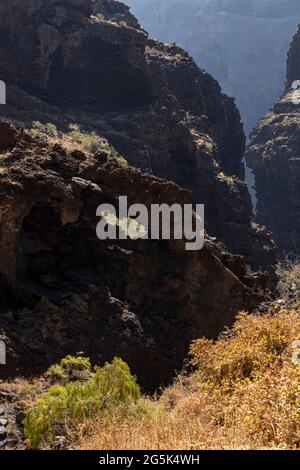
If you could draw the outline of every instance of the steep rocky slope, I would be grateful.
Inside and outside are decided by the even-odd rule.
[[[116,203],[119,195],[127,194],[129,204],[137,202],[145,204],[149,208],[152,203],[183,204],[191,201],[191,194],[173,184],[131,168],[125,168],[105,151],[100,151],[93,156],[79,151],[67,151],[58,144],[53,145],[34,138],[27,132],[2,122],[0,126],[0,199],[1,221],[0,246],[0,292],[1,296],[0,325],[1,337],[7,343],[7,366],[1,366],[1,376],[44,370],[49,365],[68,353],[84,352],[99,364],[118,355],[128,362],[142,384],[149,389],[168,381],[181,366],[191,340],[202,336],[215,337],[225,325],[232,324],[237,311],[244,308],[253,309],[263,298],[260,275],[248,274],[243,260],[223,252],[208,238],[202,251],[186,252],[184,241],[150,241],[138,240],[100,241],[96,236],[96,209],[100,203]]]
[[[84,125],[106,137],[131,164],[158,175],[172,180],[193,192],[193,200],[206,204],[206,227],[208,232],[224,243],[230,251],[244,256],[253,269],[269,270],[275,259],[275,249],[269,235],[253,222],[250,197],[244,180],[243,157],[245,139],[238,111],[233,100],[222,94],[218,83],[209,75],[198,68],[186,52],[176,46],[167,46],[148,38],[126,6],[113,0],[67,0],[63,2],[31,0],[21,1],[1,1],[0,10],[0,31],[3,38],[0,48],[1,61],[0,74],[8,85],[8,105],[0,110],[2,115],[28,124],[35,119],[55,122],[62,127],[74,122]]]
[[[204,335],[210,337],[217,336],[224,326],[230,324],[240,309],[254,309],[266,296],[265,291],[269,287],[276,251],[270,235],[253,221],[250,197],[245,183],[242,161],[245,140],[239,114],[233,100],[222,94],[217,81],[199,68],[182,49],[149,39],[124,4],[111,0],[48,0],[9,0],[0,3],[0,35],[4,40],[0,44],[0,78],[7,82],[7,105],[0,108],[0,115],[31,129],[33,120],[55,123],[61,133],[68,131],[70,124],[87,132],[93,131],[107,141],[101,151],[89,153],[71,149],[58,139],[51,142],[3,122],[0,126],[0,292],[1,298],[0,331],[8,347],[8,364],[0,373],[10,375],[43,369],[66,354],[82,351],[98,364],[117,355],[127,361],[144,386],[151,389],[171,379],[176,369],[180,369],[191,339]],[[116,203],[118,195],[128,195],[129,202],[150,203],[198,202],[206,204],[206,227],[209,235],[203,251],[191,253],[185,252],[184,241],[146,241],[100,242],[95,235],[96,207],[101,203]],[[136,169],[123,167],[116,157],[123,154]],[[260,273],[251,272],[249,265]]]
[[[275,99],[282,93],[285,71],[284,62],[290,39],[299,22],[300,0],[141,0],[126,0],[143,26],[156,38],[166,42],[176,42],[185,48],[201,66],[211,73],[220,83],[225,93],[235,97],[248,133],[269,108]]]
[[[258,200],[257,213],[258,220],[272,230],[276,241],[282,255],[300,254],[300,119],[299,94],[292,87],[293,82],[299,80],[300,76],[299,64],[300,58],[300,31],[298,30],[293,39],[288,56],[286,88],[285,93],[274,105],[266,116],[258,124],[252,134],[249,149],[247,153],[247,163],[253,168],[255,175]]]

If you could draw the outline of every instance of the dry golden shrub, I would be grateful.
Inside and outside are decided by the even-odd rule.
[[[116,408],[109,416],[101,414],[95,419],[84,422],[76,434],[72,433],[73,440],[80,449],[138,449],[149,450],[184,449],[300,449],[300,361],[296,350],[300,336],[300,306],[296,305],[288,311],[275,306],[264,316],[240,314],[232,330],[226,331],[219,340],[214,342],[206,339],[201,339],[194,342],[191,348],[192,361],[197,371],[189,376],[178,380],[171,386],[167,388],[158,400],[142,398],[133,409]]]
[[[286,303],[294,302],[300,299],[300,258],[292,259],[287,258],[277,267],[277,274],[279,279],[278,286],[278,290],[281,297]]]

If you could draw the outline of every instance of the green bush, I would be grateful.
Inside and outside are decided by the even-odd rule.
[[[32,132],[42,132],[43,130],[43,124],[39,121],[34,121],[32,124]]]
[[[116,158],[118,159],[117,160],[119,164],[119,165],[125,168],[128,167],[128,161],[124,158],[126,157],[120,156]]]
[[[39,121],[35,121],[32,123],[32,127],[31,132],[34,137],[37,137],[43,134],[47,135],[49,137],[55,138],[58,136],[58,132],[56,124],[50,123],[43,124]]]
[[[56,383],[65,384],[70,381],[78,378],[77,372],[79,372],[82,380],[89,378],[91,371],[91,364],[89,359],[82,356],[81,355],[75,356],[68,355],[66,358],[62,359],[60,363],[52,365],[48,370],[45,375],[52,383]]]
[[[59,307],[53,303],[47,298],[46,297],[42,297],[36,305],[35,308],[36,311],[38,311],[42,312],[46,314],[53,315],[59,313]]]
[[[47,379],[49,379],[51,383],[59,383],[64,384],[68,382],[69,378],[67,374],[59,364],[56,364],[51,366],[48,370],[45,375]]]
[[[94,154],[99,151],[103,148],[103,140],[94,132],[89,133],[83,132],[82,133],[79,129],[75,129],[68,133],[69,137],[74,141],[82,146],[84,150]]]
[[[140,397],[140,389],[130,371],[129,366],[117,357],[111,363],[107,363],[103,368],[96,368],[95,372],[92,378],[85,383],[75,382],[62,386],[57,385],[52,387],[36,402],[34,406],[26,411],[26,416],[23,423],[25,437],[29,440],[31,448],[36,449],[45,441],[50,442],[55,438],[55,430],[64,427],[72,425],[81,420],[91,417],[105,409],[123,404],[129,405]]]
[[[47,123],[45,126],[45,130],[48,135],[53,138],[58,136],[57,126],[51,123]]]
[[[82,294],[83,295],[78,295],[76,294],[65,306],[66,311],[70,312],[70,313],[82,315],[87,315],[89,311],[88,306],[88,295]]]
[[[90,371],[91,369],[91,364],[90,359],[82,356],[81,355],[75,356],[68,355],[63,359],[61,360],[60,364],[63,369],[68,373],[69,373],[74,370],[86,371]]]

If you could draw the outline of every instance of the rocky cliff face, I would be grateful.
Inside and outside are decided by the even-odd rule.
[[[67,0],[63,2],[30,0],[21,1],[2,1],[0,8],[0,26],[2,39],[0,52],[1,58],[0,75],[8,84],[8,106],[1,108],[0,113],[4,116],[27,122],[35,118],[55,122],[62,127],[71,121],[85,125],[103,135],[134,165],[162,177],[170,179],[193,192],[193,200],[206,204],[206,229],[224,243],[231,252],[244,256],[253,269],[268,270],[275,260],[275,249],[269,236],[252,221],[251,201],[245,184],[242,160],[245,140],[239,114],[233,100],[222,94],[219,85],[210,75],[199,69],[187,53],[177,46],[168,46],[148,38],[126,6],[112,0]]]
[[[257,211],[258,220],[267,226],[273,233],[281,253],[281,255],[300,254],[300,133],[299,129],[300,119],[299,94],[291,87],[294,81],[299,80],[300,74],[299,66],[300,54],[300,31],[298,30],[292,41],[288,56],[286,89],[284,94],[274,105],[266,116],[258,124],[252,134],[247,157],[248,164],[253,168],[255,175],[258,200]]]
[[[43,368],[65,354],[83,351],[99,364],[117,354],[127,361],[146,388],[152,388],[168,380],[181,365],[191,339],[201,336],[216,336],[226,324],[231,324],[239,309],[253,309],[264,298],[275,259],[275,248],[270,235],[252,221],[250,197],[245,182],[242,161],[245,140],[239,115],[233,100],[222,94],[216,81],[198,67],[182,49],[149,39],[125,5],[111,0],[48,0],[1,1],[0,10],[0,78],[7,83],[7,105],[0,108],[3,117],[30,127],[33,120],[55,123],[62,132],[72,123],[107,139],[136,169],[123,167],[106,152],[88,154],[39,139],[4,122],[0,126],[0,290],[1,298],[0,329],[9,349],[6,374]],[[119,195],[127,195],[130,203],[182,203],[194,201],[206,204],[206,225],[209,235],[218,236],[218,243],[209,236],[202,252],[187,253],[181,241],[148,241],[100,242],[95,235],[95,209],[102,202],[115,204]],[[254,274],[248,264],[264,273]],[[159,177],[175,181],[180,187]]]
[[[53,145],[33,138],[26,132],[2,122],[0,126],[0,210],[1,214],[0,253],[0,291],[1,297],[0,324],[1,338],[7,342],[7,366],[1,366],[1,376],[42,370],[68,353],[83,351],[99,364],[118,355],[129,363],[143,385],[149,389],[168,381],[181,366],[191,340],[202,336],[215,337],[225,325],[232,323],[237,312],[244,308],[253,309],[263,297],[260,276],[249,275],[243,260],[223,252],[208,238],[203,251],[185,252],[184,241],[100,241],[96,236],[96,208],[103,203],[116,204],[119,195],[127,194],[129,204],[137,202],[145,204],[149,208],[152,203],[183,204],[191,202],[191,194],[174,184],[120,165],[116,159],[101,151],[93,156],[79,151],[68,151],[58,144]]]
[[[282,92],[285,73],[285,59],[290,39],[299,22],[300,4],[299,0],[146,0],[127,0],[133,11],[147,30],[156,38],[166,42],[176,42],[185,48],[194,58],[199,65],[211,73],[220,83],[225,93],[235,97],[248,133]]]

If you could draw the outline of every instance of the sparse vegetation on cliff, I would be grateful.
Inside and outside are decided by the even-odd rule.
[[[225,96],[216,81],[196,65],[186,52],[174,44],[165,45],[149,37],[123,3],[106,0],[55,1],[0,1],[0,30],[7,39],[1,51],[9,102],[0,113],[7,121],[0,121],[0,277],[1,405],[0,448],[5,449],[187,449],[300,449],[299,423],[300,299],[296,294],[300,273],[294,267],[282,276],[281,297],[276,303],[272,296],[276,287],[277,251],[270,234],[255,221],[244,175],[245,133],[233,98]],[[98,218],[109,218],[126,233],[139,235],[147,229],[129,216],[115,215],[108,209],[126,195],[130,204],[181,206],[197,202],[206,204],[206,242],[201,250],[190,252],[178,237],[151,237],[146,244],[131,237],[97,237]],[[176,377],[190,350],[190,367]],[[297,152],[289,159],[297,166]]]
[[[300,304],[296,303],[291,309],[287,310],[276,304],[263,316],[240,313],[233,328],[225,331],[216,342],[202,338],[192,343],[191,350],[191,361],[195,369],[194,373],[180,375],[170,387],[166,388],[158,399],[141,396],[138,387],[127,366],[119,358],[92,374],[88,359],[68,357],[50,369],[52,380],[56,377],[57,382],[61,384],[61,376],[55,374],[57,367],[65,376],[65,386],[55,385],[46,392],[35,397],[35,402],[28,409],[24,423],[26,436],[33,448],[49,446],[57,434],[65,434],[70,445],[84,449],[128,450],[137,449],[185,449],[298,449],[300,445],[300,353],[297,349],[300,337]],[[83,368],[91,373],[92,377],[67,383],[71,369]],[[49,381],[49,370],[46,376]]]
[[[89,359],[80,355],[76,356],[77,357],[69,355],[61,360],[60,364],[55,364],[50,367],[46,373],[46,378],[54,383],[58,383],[65,384],[75,378],[88,378],[91,373],[91,363]]]
[[[25,437],[29,440],[30,448],[37,448],[45,441],[51,442],[55,437],[56,433],[63,428],[70,426],[74,426],[75,422],[89,418],[98,413],[106,409],[124,404],[128,405],[134,402],[139,397],[140,393],[139,388],[127,365],[119,359],[115,358],[111,364],[107,363],[103,368],[96,368],[92,378],[85,382],[75,381],[64,386],[56,385],[50,388],[47,392],[43,394],[31,408],[26,411],[26,416],[24,420],[24,429]],[[70,356],[61,362],[60,367],[63,368],[75,363],[78,364],[78,358],[75,359]],[[89,361],[81,357],[80,365],[86,367],[89,365]]]
[[[100,137],[95,131],[89,132],[82,129],[78,124],[70,123],[68,130],[59,130],[55,124],[51,123],[43,123],[39,121],[34,121],[30,130],[31,135],[35,138],[38,138],[48,142],[53,145],[58,143],[62,145],[65,149],[70,151],[79,149],[84,152],[87,152],[93,155],[99,152],[106,154],[108,158],[115,158],[121,167],[128,167],[128,162],[124,156],[120,155],[114,147],[108,143],[105,139]]]
[[[293,302],[300,299],[300,261],[298,257],[297,260],[291,260],[287,259],[279,266],[278,271],[279,280],[278,287],[279,293],[281,298],[286,302]]]
[[[300,305],[288,311],[275,306],[264,316],[240,314],[232,330],[225,331],[224,335],[216,342],[203,339],[194,342],[191,349],[192,361],[197,370],[191,376],[179,377],[174,385],[166,389],[157,402],[149,404],[148,411],[143,414],[124,416],[124,411],[116,412],[107,420],[102,416],[92,421],[87,421],[83,428],[79,446],[84,449],[242,449],[296,449],[300,447],[300,364],[295,353],[296,340],[300,340]]]

